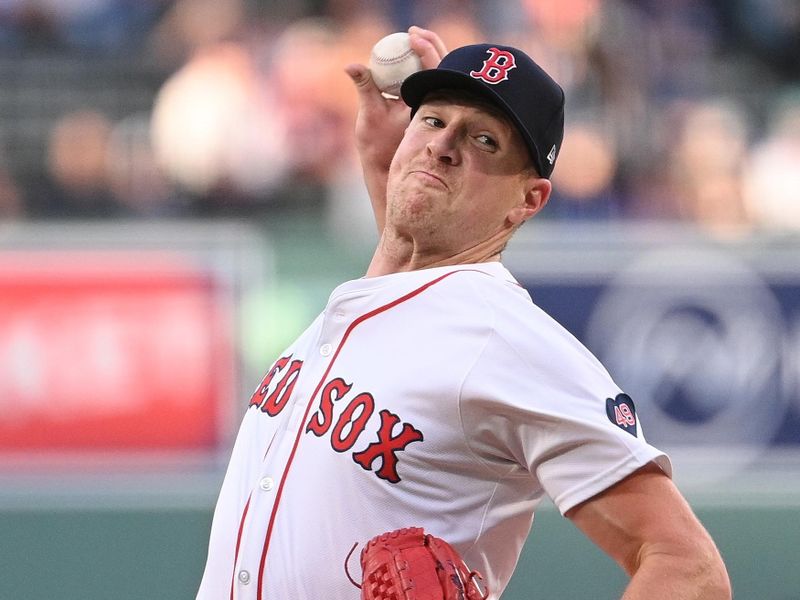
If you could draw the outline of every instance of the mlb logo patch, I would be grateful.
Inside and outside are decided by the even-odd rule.
[[[610,398],[606,398],[606,410],[609,420],[614,424],[637,438],[637,422],[633,400],[626,394],[622,393],[617,395],[614,399]]]

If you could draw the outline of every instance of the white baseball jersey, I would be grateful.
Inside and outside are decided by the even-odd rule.
[[[495,600],[505,588],[530,529],[536,504],[547,494],[563,513],[653,460],[670,473],[668,457],[645,442],[630,399],[619,390],[603,367],[577,340],[532,303],[528,294],[499,262],[421,270],[350,281],[335,288],[323,313],[276,361],[252,397],[238,435],[214,515],[207,563],[198,596],[199,600],[358,600],[361,592],[348,581],[344,561],[352,547],[388,530],[416,525],[454,545],[469,566],[482,572]],[[357,550],[349,563],[350,573],[361,579]]]

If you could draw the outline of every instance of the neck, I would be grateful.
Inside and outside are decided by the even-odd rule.
[[[412,237],[402,235],[385,228],[366,273],[367,278],[389,274],[437,267],[500,261],[501,252],[510,237],[510,232],[504,230],[473,246],[454,251],[438,250],[426,248],[417,243]]]

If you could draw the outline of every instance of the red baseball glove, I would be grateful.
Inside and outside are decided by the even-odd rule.
[[[426,534],[422,528],[412,527],[385,533],[370,540],[361,552],[362,577],[361,600],[486,600],[489,594],[481,592],[476,580],[483,579],[479,573],[469,569],[455,549],[442,539]]]

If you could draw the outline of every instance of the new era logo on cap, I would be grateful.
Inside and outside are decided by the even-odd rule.
[[[476,44],[459,48],[446,55],[437,68],[417,72],[406,79],[401,87],[401,95],[414,114],[428,93],[444,89],[460,89],[479,94],[498,107],[507,115],[519,131],[528,148],[533,163],[541,177],[550,178],[563,137],[564,117],[564,93],[560,86],[524,52],[514,47],[486,44]]]

